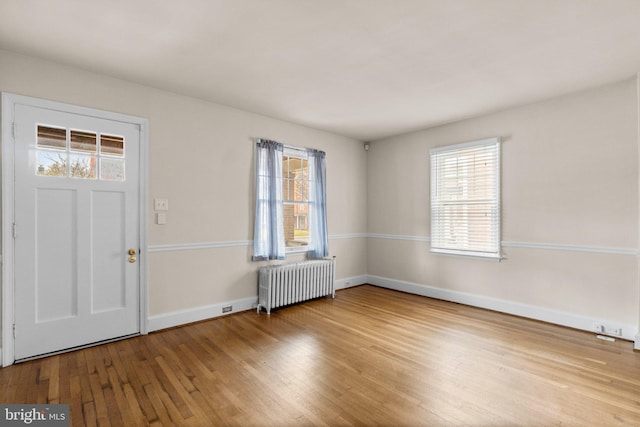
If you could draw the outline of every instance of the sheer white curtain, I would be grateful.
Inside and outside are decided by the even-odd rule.
[[[311,247],[306,257],[314,259],[323,258],[329,255],[328,244],[328,233],[326,213],[326,176],[325,153],[321,151],[308,149],[309,166],[309,170],[311,189],[309,193],[310,211],[310,216],[309,227]]]
[[[282,184],[283,174],[282,168],[283,158],[283,144],[274,141],[260,139],[256,140],[256,209],[253,245],[254,243],[253,261],[272,260],[285,260],[285,244],[284,233]]]

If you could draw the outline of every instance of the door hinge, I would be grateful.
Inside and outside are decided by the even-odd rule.
[[[15,239],[17,236],[17,227],[15,221],[12,225],[13,238]]]
[[[16,325],[14,322],[13,327],[13,337],[15,340],[16,336]]]
[[[17,126],[16,122],[12,122],[12,136],[15,141],[17,130]]]

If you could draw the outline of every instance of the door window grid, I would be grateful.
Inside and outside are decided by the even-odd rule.
[[[45,125],[37,125],[36,158],[37,162],[36,175],[43,176],[66,177],[84,179],[97,179],[105,181],[125,181],[124,137]]]

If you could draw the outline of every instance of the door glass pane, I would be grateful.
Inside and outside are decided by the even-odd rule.
[[[100,162],[100,179],[110,181],[125,181],[125,166],[124,159],[115,159],[111,158],[101,157]]]
[[[100,139],[100,153],[103,154],[124,157],[124,137],[101,134]]]
[[[105,134],[101,134],[99,140],[97,132],[74,130],[69,130],[69,142],[67,146],[67,129],[49,126],[37,125],[36,174],[40,176],[56,176],[86,179],[97,179],[109,181],[125,181],[124,137]],[[100,172],[98,173],[98,164],[100,164]]]
[[[37,147],[42,148],[66,150],[66,128],[55,128],[46,126],[38,125],[37,128]]]
[[[70,149],[73,151],[78,151],[90,153],[96,153],[97,149],[97,135],[94,133],[71,130],[70,133]]]
[[[70,176],[74,178],[96,179],[96,156],[75,154],[70,154]]]
[[[42,176],[56,176],[67,177],[67,156],[66,152],[44,151],[37,151],[37,167],[36,174]]]

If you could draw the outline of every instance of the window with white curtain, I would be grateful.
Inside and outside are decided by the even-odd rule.
[[[431,177],[431,251],[433,252],[494,258],[500,258],[500,144],[499,138],[491,138],[467,143],[435,148],[430,151]]]
[[[256,140],[256,207],[253,261],[283,260],[288,252],[306,252],[309,259],[316,259],[328,256],[328,234],[326,214],[326,174],[325,153],[320,150],[287,146],[275,141],[260,139]]]

